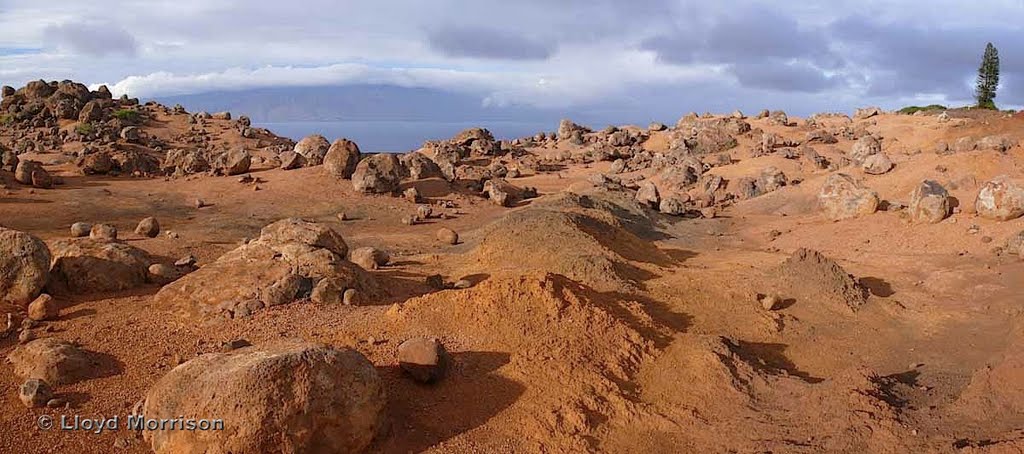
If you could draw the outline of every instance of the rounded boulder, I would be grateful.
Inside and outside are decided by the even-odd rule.
[[[217,418],[223,420],[224,430],[199,431],[175,430],[146,430],[144,437],[155,453],[191,453],[220,452],[225,453],[294,452],[342,453],[363,451],[372,441],[384,424],[386,399],[383,384],[374,367],[362,354],[350,349],[339,349],[308,343],[285,341],[263,347],[247,347],[229,352],[203,355],[176,367],[154,384],[147,392],[142,412],[146,418]]]

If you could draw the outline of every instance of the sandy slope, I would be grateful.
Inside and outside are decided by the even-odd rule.
[[[740,162],[711,171],[729,178],[751,175],[772,164],[802,183],[734,205],[713,220],[670,217],[636,207],[629,193],[589,187],[586,176],[607,169],[607,163],[527,176],[514,182],[539,188],[544,196],[510,211],[468,194],[422,191],[434,200],[453,200],[452,218],[406,227],[399,220],[415,206],[401,198],[356,195],[349,182],[329,177],[318,167],[290,171],[262,168],[252,173],[265,181],[257,191],[231,177],[198,176],[176,179],[80,177],[64,166],[66,184],[53,190],[29,190],[0,173],[8,190],[0,193],[0,224],[50,240],[66,236],[67,226],[76,221],[114,222],[130,244],[171,260],[191,253],[207,264],[273,220],[296,215],[332,225],[353,246],[377,246],[391,251],[393,264],[375,272],[392,295],[359,307],[295,303],[260,312],[251,318],[205,324],[175,318],[153,303],[154,285],[123,294],[83,295],[61,301],[64,313],[49,332],[116,359],[107,376],[59,388],[72,408],[27,410],[18,401],[12,368],[0,366],[0,452],[111,452],[149,452],[148,446],[128,433],[91,434],[36,430],[37,415],[125,415],[150,385],[178,361],[219,349],[221,342],[243,337],[254,344],[288,336],[358,349],[375,364],[388,385],[390,428],[372,448],[379,452],[895,452],[1020,451],[1024,445],[1024,370],[1020,349],[1024,260],[992,253],[992,248],[1024,228],[1024,221],[991,222],[964,211],[937,225],[915,225],[892,211],[841,222],[825,221],[813,200],[828,172],[775,155],[746,159],[754,139],[744,138],[733,155]],[[874,177],[851,169],[885,200],[906,202],[913,187],[925,178],[942,181],[964,205],[970,205],[981,183],[998,174],[1024,176],[1024,148],[935,155],[936,141],[1000,133],[1022,138],[1024,118],[989,118],[939,123],[934,117],[885,115],[867,120],[898,166],[890,173]],[[780,264],[801,246],[821,251],[866,284],[871,294],[855,313],[819,298],[830,282],[784,278]],[[396,367],[395,348],[403,339],[424,334],[439,336],[453,355],[452,372],[439,384],[424,387],[405,378]],[[181,238],[144,238],[130,233],[138,220],[152,214]],[[434,273],[473,281],[472,289],[433,291],[422,280]],[[755,295],[772,291],[788,299],[781,311],[765,311]],[[439,225],[461,232],[463,244],[442,246],[433,237]],[[752,120],[754,126],[797,139],[808,130]],[[0,357],[14,349],[16,339],[0,340]],[[192,205],[197,196],[213,204],[200,210]],[[835,144],[835,153],[848,151],[852,141]],[[338,221],[340,210],[355,220]]]

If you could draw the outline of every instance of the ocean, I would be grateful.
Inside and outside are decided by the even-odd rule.
[[[542,131],[549,132],[557,130],[558,122],[490,121],[456,122],[411,121],[380,120],[374,121],[289,122],[276,122],[254,123],[254,126],[266,128],[278,135],[291,138],[297,141],[306,136],[313,134],[321,134],[330,141],[340,138],[347,138],[356,142],[363,152],[404,152],[419,149],[424,141],[448,139],[464,129],[475,127],[487,128],[498,139],[511,139],[530,136]]]

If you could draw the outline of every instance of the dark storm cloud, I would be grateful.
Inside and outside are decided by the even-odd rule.
[[[766,61],[759,63],[741,63],[732,65],[731,69],[740,84],[744,87],[789,92],[799,92],[814,93],[835,87],[840,82],[837,77],[829,77],[820,70],[806,63],[786,63],[778,61]]]
[[[823,71],[841,68],[845,61],[830,49],[827,36],[821,27],[802,25],[794,19],[772,10],[761,7],[703,19],[699,18],[670,32],[642,41],[641,48],[655,52],[661,61],[681,65],[700,63],[725,65],[744,87],[790,91],[815,92],[836,86],[837,79],[826,75]]]
[[[44,40],[49,45],[72,53],[95,57],[110,55],[134,55],[137,51],[138,46],[134,37],[122,28],[108,23],[94,22],[70,22],[61,24],[47,26],[43,31]]]
[[[452,26],[428,32],[428,41],[431,48],[447,56],[492,59],[523,60],[544,60],[551,56],[554,50],[553,45],[510,32],[479,27]]]

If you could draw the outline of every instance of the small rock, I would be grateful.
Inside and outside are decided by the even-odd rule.
[[[348,289],[343,293],[342,302],[345,305],[358,305],[358,291],[355,289]]]
[[[198,209],[208,206],[204,200],[198,198],[194,200],[194,206]]]
[[[452,287],[456,289],[466,289],[472,287],[472,283],[468,280],[464,279],[461,279],[453,283]]]
[[[762,306],[765,310],[772,311],[778,309],[782,302],[782,300],[779,296],[774,294],[768,295],[763,295],[760,300]]]
[[[993,238],[989,236],[984,236],[980,239],[982,243],[987,244],[992,242],[993,240]]]
[[[422,204],[417,206],[417,217],[421,219],[429,219],[433,213],[432,208],[428,205],[424,205]]]
[[[20,344],[25,344],[34,340],[37,338],[35,331],[28,329],[24,329],[19,333],[18,340]]]
[[[135,233],[139,235],[154,238],[160,233],[160,226],[158,221],[153,217],[148,217],[140,221],[135,230]]]
[[[371,247],[358,248],[352,251],[349,260],[367,270],[374,270],[386,265],[390,260],[389,254],[385,251]]]
[[[191,254],[187,256],[178,260],[174,264],[174,266],[179,267],[193,267],[197,264],[197,259]]]
[[[41,379],[32,378],[25,381],[19,388],[19,398],[26,407],[30,408],[43,407],[52,397],[52,391],[49,385]]]
[[[56,301],[48,294],[42,294],[29,304],[28,309],[28,317],[33,320],[38,321],[42,321],[51,320],[57,318],[59,314],[59,307]]]
[[[158,284],[163,285],[173,281],[180,277],[178,270],[174,267],[160,263],[156,263],[148,266],[148,273],[151,281]]]
[[[406,340],[398,346],[398,359],[400,368],[415,380],[424,383],[434,382],[444,375],[447,354],[442,344],[435,338],[420,337]]]
[[[418,222],[418,218],[414,215],[410,215],[408,216],[403,216],[401,220],[402,224],[411,226],[416,224]]]
[[[118,236],[117,228],[108,224],[95,224],[90,230],[89,236],[91,239],[106,240],[116,240]]]
[[[350,220],[350,219],[345,212],[340,212],[335,216],[341,221],[346,221]]]
[[[71,236],[77,238],[89,236],[90,232],[92,228],[92,224],[87,223],[83,222],[77,222],[72,224],[70,228]]]
[[[436,238],[440,241],[446,244],[452,245],[456,245],[459,241],[459,237],[458,233],[448,228],[440,228],[436,234]]]
[[[68,403],[64,400],[59,398],[54,398],[47,401],[46,404],[47,407],[53,409],[63,407]]]

